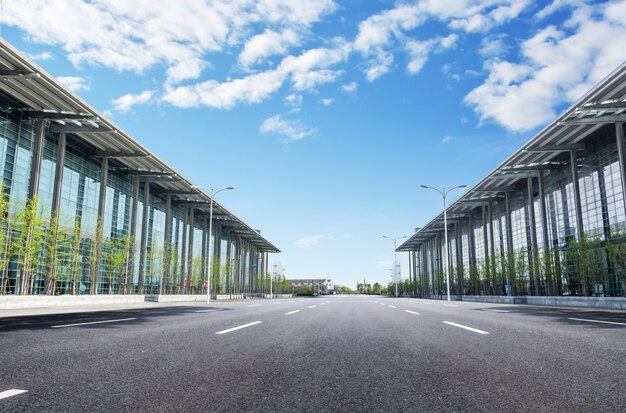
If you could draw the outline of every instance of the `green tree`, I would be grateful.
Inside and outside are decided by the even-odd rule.
[[[33,198],[28,200],[25,208],[16,215],[16,232],[12,238],[12,254],[17,257],[16,262],[21,271],[20,284],[20,293],[23,295],[32,294],[33,290],[35,276],[41,261],[41,246],[43,238],[43,227],[45,220],[41,218],[38,205],[38,197],[34,196]]]
[[[617,275],[616,280],[621,279],[622,287],[622,293],[626,298],[626,233],[624,226],[620,226],[612,232],[612,237],[607,244],[607,250],[608,256],[613,266],[614,271]]]

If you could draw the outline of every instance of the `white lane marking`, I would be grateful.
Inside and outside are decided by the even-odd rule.
[[[261,304],[257,304],[253,305],[248,305],[248,307],[257,307],[263,305]]]
[[[262,323],[262,321],[256,321],[254,322],[239,326],[224,330],[214,333],[220,335],[224,334],[241,329],[245,328]]]
[[[282,302],[274,302],[276,303],[272,303],[275,305],[282,304]]]
[[[446,304],[442,304],[445,306],[450,307],[457,307],[457,305]]]
[[[578,321],[583,321],[587,322],[600,323],[616,325],[621,325],[626,326],[626,323],[615,322],[596,320],[587,319],[573,318],[569,318],[567,319]]]
[[[2,399],[10,397],[27,392],[29,391],[27,390],[11,389],[6,391],[0,392],[0,399]]]
[[[385,304],[381,302],[380,304],[384,306]]]
[[[481,334],[483,334],[485,335],[490,333],[488,332],[470,327],[462,325],[447,321],[443,321],[443,323],[457,327]]]
[[[325,303],[321,303],[319,304],[320,306],[325,305]]]
[[[285,315],[289,315],[292,314],[297,313],[301,310],[296,310],[289,312],[285,313]]]
[[[200,310],[194,311],[197,313],[205,313],[218,311],[222,311],[225,309],[211,309],[207,310]]]
[[[309,309],[317,307],[315,306],[317,305],[313,305],[308,307]]]
[[[390,308],[394,308],[394,309],[398,307],[391,305],[389,305]]]
[[[410,313],[416,315],[420,315],[418,314],[420,313],[409,310],[405,310],[405,312]]]
[[[328,302],[325,302],[325,304],[330,304],[329,300]]]
[[[481,310],[486,311],[500,313],[510,313],[510,311],[505,310],[489,309],[483,309]]]
[[[60,328],[77,326],[88,325],[104,323],[122,322],[125,321],[136,320],[136,318],[126,318],[124,319],[120,319],[108,320],[89,322],[70,324],[62,325],[51,326],[51,328]]]

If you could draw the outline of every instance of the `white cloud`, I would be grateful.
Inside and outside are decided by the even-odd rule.
[[[310,249],[318,247],[321,243],[325,241],[332,240],[333,237],[322,235],[312,235],[310,236],[305,236],[300,238],[295,241],[296,246],[302,249]]]
[[[144,104],[150,101],[153,95],[152,91],[147,90],[139,94],[134,95],[132,94],[127,94],[123,96],[112,101],[113,105],[113,110],[120,112],[127,112],[134,106],[138,104]]]
[[[281,33],[278,33],[267,28],[264,33],[256,35],[247,41],[242,52],[239,54],[239,62],[245,68],[257,63],[269,56],[276,55],[284,55],[290,47],[300,42],[300,36],[294,30],[288,29]]]
[[[285,79],[285,75],[280,71],[273,70],[221,83],[211,80],[188,86],[183,86],[168,90],[162,99],[175,106],[182,107],[197,107],[201,105],[221,109],[230,109],[240,102],[251,104],[262,102],[281,87]]]
[[[70,61],[77,66],[88,64],[108,67],[120,71],[131,70],[139,73],[159,65],[166,67],[172,82],[197,77],[198,70],[207,65],[206,55],[240,44],[255,25],[272,24],[304,30],[335,10],[336,6],[333,0],[261,0],[257,1],[241,0],[192,0],[177,2],[175,6],[168,0],[131,0],[127,1],[111,0],[88,1],[74,0],[26,0],[5,2],[3,24],[23,29],[33,41],[44,44],[57,45],[64,49]]]
[[[358,88],[358,83],[353,81],[352,83],[342,85],[340,88],[342,91],[350,93],[355,92]]]
[[[445,135],[441,142],[441,143],[445,144],[449,143],[452,139],[453,138],[449,135]]]
[[[280,115],[276,115],[264,120],[260,127],[260,132],[266,134],[277,134],[286,137],[290,141],[297,141],[303,139],[316,133],[318,131],[314,128],[312,128],[302,125],[300,121],[295,121],[282,118]]]
[[[61,76],[57,78],[57,80],[72,91],[76,93],[83,91],[90,91],[90,86],[87,81],[83,78],[74,76]]]
[[[53,56],[50,52],[45,51],[37,54],[35,54],[29,55],[30,58],[34,60],[50,60],[54,57]]]
[[[333,103],[333,99],[331,98],[323,98],[321,101],[324,106],[328,106],[332,104]]]
[[[402,43],[410,54],[409,73],[416,73],[420,71],[428,55],[430,41],[406,40],[410,32],[430,19],[440,20],[453,29],[468,32],[486,31],[516,17],[532,4],[531,0],[493,0],[489,1],[471,0],[425,0],[414,4],[399,2],[392,8],[371,16],[360,23],[358,33],[354,41],[355,50],[367,59],[364,69],[367,81],[373,81],[390,70],[394,61],[395,43]],[[439,40],[440,51],[453,47],[459,37],[456,33]]]
[[[500,34],[502,35],[488,36],[482,39],[481,43],[481,47],[479,53],[484,57],[492,58],[501,56],[508,51],[509,48],[505,42],[506,35]]]
[[[535,128],[554,118],[558,106],[577,99],[625,60],[624,17],[624,1],[617,0],[601,5],[581,5],[575,7],[566,25],[568,32],[549,25],[522,44],[521,52],[523,59],[521,63],[493,60],[486,62],[485,69],[490,73],[485,82],[470,92],[465,99],[481,117],[481,121],[493,120],[508,129],[519,131]]]
[[[292,107],[300,107],[302,104],[303,100],[303,96],[298,94],[292,93],[284,98],[285,103],[288,105]]]
[[[454,47],[459,36],[455,34],[450,34],[449,36],[441,38],[437,38],[425,41],[418,41],[412,40],[406,43],[405,47],[409,55],[409,62],[407,66],[407,71],[412,74],[416,74],[420,72],[423,66],[432,52],[439,53]]]

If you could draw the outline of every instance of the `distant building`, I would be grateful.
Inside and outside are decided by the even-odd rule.
[[[330,279],[288,279],[287,282],[290,287],[312,287],[316,288],[321,287],[324,291],[328,292],[332,290],[332,283]]]

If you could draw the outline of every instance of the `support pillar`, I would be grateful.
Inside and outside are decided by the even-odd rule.
[[[106,195],[108,176],[108,165],[109,157],[102,157],[101,173],[97,220],[96,235],[99,239],[95,240],[95,248],[96,248],[94,260],[95,265],[93,269],[94,273],[92,290],[94,294],[98,294],[98,286],[100,275],[101,263],[102,245],[105,237],[104,234],[104,216],[106,204]]]
[[[484,252],[485,274],[482,275],[487,279],[491,279],[491,269],[489,249],[488,237],[487,220],[487,209],[486,211],[487,206],[483,204],[482,209],[482,222],[483,232]],[[485,290],[485,295],[487,292]]]
[[[64,161],[66,149],[66,132],[60,131],[57,146],[57,152],[55,174],[51,210],[52,217],[58,217],[58,212],[60,207],[61,193],[63,180],[64,166]]]
[[[531,275],[534,280],[535,295],[541,295],[541,289],[538,271],[538,251],[536,225],[536,219],[534,205],[534,199],[533,178],[527,178],[528,194],[528,198],[529,222],[531,238],[531,261],[533,264],[530,269]]]
[[[130,241],[132,244],[130,248],[129,258],[127,268],[127,287],[131,294],[133,289],[131,286],[134,284],[135,266],[136,236],[139,194],[140,188],[140,177],[135,175],[133,184],[131,212],[129,233],[131,239]]]
[[[492,279],[496,279],[497,275],[496,264],[497,256],[496,258],[495,242],[494,231],[493,206],[493,202],[489,201],[488,209],[489,227],[490,247],[491,255],[490,253],[491,263],[490,267],[491,269]]]
[[[168,285],[169,285],[171,277],[171,269],[170,265],[171,259],[171,224],[171,207],[172,195],[166,195],[165,212],[164,244],[163,249],[164,253],[163,268],[163,278]],[[163,294],[163,282],[161,282],[160,287],[159,294]]]
[[[140,261],[139,266],[138,289],[138,294],[144,294],[144,282],[146,261],[147,249],[148,221],[149,216],[150,190],[150,181],[144,181],[144,198],[142,220],[140,248]]]
[[[621,179],[624,208],[626,214],[626,151],[624,137],[624,131],[622,122],[618,122],[615,124],[616,128],[616,137],[618,153],[619,167]]]
[[[506,213],[505,221],[507,237],[507,261],[508,265],[507,272],[507,295],[514,295],[513,287],[510,275],[515,273],[515,253],[513,249],[512,223],[511,218],[510,193],[511,192],[505,191],[505,215]]]
[[[187,252],[187,258],[186,256],[187,263],[188,285],[191,290],[191,282],[194,276],[193,258],[194,250],[194,235],[195,231],[194,228],[195,208],[191,207],[189,209],[189,236]]]
[[[28,196],[29,199],[33,199],[38,194],[41,174],[41,167],[43,155],[43,148],[45,136],[44,120],[40,118],[36,120],[35,136],[35,140],[33,148],[33,154],[31,168],[29,189]]]
[[[188,214],[188,207],[183,205],[183,221],[182,244],[180,260],[180,286],[183,293],[186,293],[188,283],[186,270],[187,238]]]
[[[455,241],[457,278],[457,282],[458,288],[457,294],[460,298],[463,295],[464,283],[463,258],[462,260],[462,242],[461,235],[462,237],[461,224],[458,220],[455,224]]]
[[[577,238],[579,241],[584,233],[581,202],[580,193],[579,181],[578,174],[578,165],[576,151],[571,149],[570,154],[570,159],[572,180],[573,184],[574,200],[574,204],[577,227]]]

